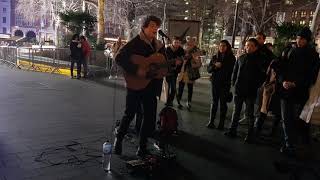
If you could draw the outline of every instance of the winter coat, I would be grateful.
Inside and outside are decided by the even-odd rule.
[[[181,71],[178,76],[178,80],[179,82],[181,81],[185,83],[190,84],[194,83],[194,81],[189,79],[189,73],[192,68],[198,70],[201,66],[202,65],[200,57],[200,50],[195,46],[196,47],[189,48],[185,48],[185,61],[184,61],[182,66]]]
[[[82,49],[83,55],[85,58],[89,57],[91,52],[91,48],[89,42],[88,41],[84,41],[80,44],[82,44]]]
[[[172,61],[178,58],[180,58],[182,62],[185,55],[184,49],[181,47],[179,47],[175,52],[171,46],[170,46],[166,48],[166,54],[169,61]],[[172,66],[172,71],[170,75],[171,76],[176,76],[180,73],[182,66],[183,65],[180,65],[176,66],[175,63],[171,62],[173,63]]]
[[[213,86],[217,88],[221,88],[227,91],[231,90],[230,89],[231,83],[231,78],[233,70],[234,65],[236,60],[235,56],[231,53],[224,55],[223,55],[219,53],[217,55],[213,56],[207,68],[208,73],[211,73],[211,77],[210,79],[212,83]],[[220,68],[215,67],[214,65],[216,62],[220,62],[222,65],[222,67]]]
[[[262,45],[264,46],[259,47],[258,52],[259,50],[258,54],[259,53],[261,58],[260,61],[262,61],[262,66],[263,70],[267,75],[267,70],[269,66],[272,61],[273,60],[277,58],[273,53],[271,50],[270,51],[266,45]]]
[[[262,64],[260,60],[260,55],[258,51],[255,52],[250,54],[245,54],[239,57],[235,64],[232,77],[232,84],[235,88],[235,95],[243,97],[246,97],[255,98],[257,94],[257,90],[262,84],[264,80],[265,74],[262,69]]]
[[[310,87],[314,84],[316,80],[319,67],[319,55],[314,48],[308,46],[302,48],[300,47],[292,49],[287,60],[281,62],[279,69],[278,76],[278,81],[281,86],[279,90],[280,92],[280,96],[282,99],[286,99],[290,98],[294,100],[299,104],[304,105],[308,99],[309,95],[309,91]],[[282,85],[284,81],[295,82],[295,87],[286,90]]]
[[[70,49],[71,53],[70,57],[77,62],[80,62],[83,56],[81,45],[78,41],[71,41],[70,45]]]
[[[146,57],[148,57],[155,53],[160,53],[164,54],[165,50],[164,46],[160,41],[156,40],[152,41],[154,42],[149,42],[149,41],[145,36],[143,32],[142,32],[130,41],[124,46],[122,47],[115,58],[116,63],[122,68],[123,68],[126,73],[131,74],[136,74],[138,69],[138,65],[133,64],[130,60],[131,55],[140,55]],[[162,88],[162,80],[157,79],[153,79],[149,84],[158,97],[159,96],[160,96]]]

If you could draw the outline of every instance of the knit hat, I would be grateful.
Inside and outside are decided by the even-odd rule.
[[[296,35],[306,39],[308,41],[310,41],[312,36],[312,32],[311,31],[308,27],[305,27]]]

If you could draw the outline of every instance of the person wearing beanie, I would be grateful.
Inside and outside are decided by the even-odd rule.
[[[312,38],[312,34],[309,28],[305,27],[298,33],[296,39],[297,43],[297,47],[292,49],[286,61],[282,61],[279,67],[279,71],[277,75],[277,80],[281,87],[279,87],[281,111],[283,122],[284,142],[284,146],[279,150],[286,154],[291,156],[295,156],[295,148],[298,142],[298,136],[301,136],[305,143],[309,143],[308,132],[308,128],[304,122],[299,118],[301,111],[309,96],[309,90],[311,85],[315,83],[317,74],[319,69],[319,55],[314,48],[312,48],[310,44]]]

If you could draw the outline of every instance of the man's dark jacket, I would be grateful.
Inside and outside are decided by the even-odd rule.
[[[71,41],[70,46],[71,55],[70,55],[72,59],[78,62],[80,62],[82,57],[83,57],[82,48],[80,47],[79,49],[78,44],[78,42],[74,41]]]
[[[184,49],[181,47],[180,47],[175,51],[174,52],[171,46],[170,46],[166,48],[166,54],[169,61],[173,61],[174,59],[179,58],[183,58],[185,55]],[[182,66],[182,65],[177,66],[176,67],[174,63],[172,65],[173,70],[172,71],[169,75],[172,76],[177,76],[179,72],[180,73]],[[182,60],[184,59],[180,59]]]
[[[137,65],[133,64],[130,60],[131,56],[135,54],[136,55],[140,55],[146,57],[148,57],[157,52],[164,54],[165,49],[161,42],[157,40],[152,41],[154,42],[149,42],[145,36],[142,32],[130,41],[122,48],[120,50],[118,54],[115,59],[117,64],[124,69],[127,73],[135,75],[137,73],[138,67]],[[162,78],[161,80],[155,79],[153,79],[149,84],[158,97],[159,96],[160,96],[162,88]]]
[[[273,53],[272,51],[268,49],[268,48],[265,44],[261,46],[260,46],[258,50],[260,55],[260,59],[259,59],[262,63],[262,68],[263,72],[267,73],[267,70],[271,62],[277,58]]]
[[[280,97],[286,99],[290,98],[296,102],[300,104],[305,104],[309,97],[309,90],[311,85],[315,83],[318,74],[319,68],[319,55],[314,48],[309,46],[301,48],[300,47],[292,49],[287,60],[281,61],[278,74],[277,73],[278,78],[277,79],[280,85]],[[295,82],[296,87],[287,90],[283,88],[283,81]]]
[[[259,50],[255,52],[250,54],[245,54],[241,56],[240,57],[236,62],[234,68],[232,78],[232,84],[235,88],[235,95],[243,97],[246,97],[255,98],[257,94],[257,90],[262,84],[264,80],[265,73],[262,70],[262,64],[260,60],[259,62],[260,55]]]

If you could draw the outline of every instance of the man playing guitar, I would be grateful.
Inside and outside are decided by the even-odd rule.
[[[122,152],[122,141],[132,120],[134,117],[138,107],[142,104],[144,118],[142,122],[139,137],[139,147],[136,154],[139,156],[143,156],[147,154],[147,140],[152,134],[155,128],[157,109],[157,96],[159,97],[161,93],[162,81],[168,69],[160,74],[153,68],[151,68],[152,62],[158,59],[165,62],[164,54],[165,50],[164,45],[156,39],[157,32],[161,24],[161,19],[155,16],[147,16],[142,23],[142,28],[140,34],[138,35],[125,45],[119,52],[115,59],[118,65],[123,68],[127,85],[126,108],[118,130],[116,136],[114,144],[114,153],[120,155]]]

